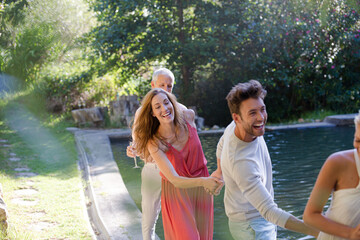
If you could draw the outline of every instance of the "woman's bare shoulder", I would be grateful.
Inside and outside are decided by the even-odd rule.
[[[150,154],[157,151],[158,149],[158,142],[156,140],[152,139],[150,139],[147,143],[147,148]]]
[[[354,163],[354,159],[353,150],[345,150],[343,151],[335,152],[328,157],[325,163],[326,164],[335,169],[341,170],[342,168],[346,167],[350,164]]]

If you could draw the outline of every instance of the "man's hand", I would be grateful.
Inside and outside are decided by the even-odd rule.
[[[214,195],[216,196],[220,194],[221,190],[223,187],[225,183],[224,182],[221,170],[217,169],[210,175],[213,177],[214,177],[219,180],[219,183],[221,180],[221,183],[217,189],[215,190]]]
[[[223,180],[223,178],[221,170],[217,169],[210,175],[217,178]]]
[[[205,188],[206,192],[207,192],[213,195],[218,196],[220,194],[222,187],[223,189],[224,183],[221,171],[219,171],[218,169],[212,173],[211,176],[212,177],[215,179],[218,184],[218,186],[214,191],[210,191],[210,189]]]

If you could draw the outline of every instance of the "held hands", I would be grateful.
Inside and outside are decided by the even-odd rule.
[[[220,193],[224,185],[224,182],[221,170],[219,170],[219,168],[215,170],[211,175],[211,177],[213,177],[217,179],[219,181],[221,181],[221,183],[218,187],[214,192],[213,195],[218,196]],[[207,188],[206,190],[208,192],[209,192]]]
[[[206,191],[207,192],[212,195],[219,195],[220,192],[224,184],[223,180],[212,176],[205,178],[205,182],[204,187]]]

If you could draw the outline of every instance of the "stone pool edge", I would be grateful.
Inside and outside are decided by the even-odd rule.
[[[130,130],[113,129],[109,130],[86,130],[75,128],[68,128],[74,135],[79,158],[79,163],[84,181],[84,193],[87,199],[86,203],[89,218],[97,239],[142,239],[141,228],[141,213],[128,192],[121,176],[117,165],[113,157],[110,141],[110,137],[114,135],[125,139],[130,137]]]

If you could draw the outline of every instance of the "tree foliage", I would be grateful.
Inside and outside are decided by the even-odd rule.
[[[2,5],[0,34],[1,34],[0,48],[1,56],[1,71],[17,77],[24,82],[33,82],[37,80],[38,75],[44,64],[48,64],[56,60],[61,60],[67,52],[76,45],[76,39],[88,29],[87,25],[90,26],[89,22],[82,21],[87,17],[82,16],[80,9],[83,5],[79,4],[79,1],[72,0],[60,1],[41,1],[37,0],[29,1],[22,0],[20,1],[5,1]]]
[[[255,0],[249,1],[240,0],[226,1],[188,1],[174,0],[162,1],[150,0],[148,1],[93,1],[93,7],[96,12],[100,24],[93,32],[93,45],[108,67],[120,68],[122,72],[131,75],[141,75],[141,71],[150,71],[143,66],[150,67],[153,63],[165,62],[176,74],[180,88],[180,100],[188,105],[196,105],[200,114],[206,118],[208,124],[223,124],[229,120],[225,99],[226,94],[234,84],[251,79],[259,79],[269,91],[267,101],[270,117],[273,121],[295,117],[301,112],[324,109],[354,111],[359,105],[359,27],[359,13],[354,1],[330,1]]]
[[[124,73],[139,74],[139,70],[144,64],[148,64],[155,61],[159,62],[166,61],[166,64],[177,73],[180,87],[176,88],[181,89],[180,98],[186,103],[186,98],[192,94],[194,83],[194,73],[199,67],[212,61],[211,53],[214,48],[214,43],[211,33],[211,28],[206,14],[208,11],[215,10],[217,5],[210,1],[183,1],[179,0],[173,1],[132,1],[94,1],[93,7],[101,24],[93,31],[93,35],[94,39],[93,44],[99,55],[107,61],[108,65],[114,68],[122,68]]]
[[[204,0],[187,1],[183,0],[156,0],[134,1],[93,0],[89,3],[99,23],[80,42],[78,38],[92,26],[90,18],[81,15],[83,8],[79,0],[55,1],[9,1],[1,5],[0,14],[0,70],[17,76],[29,82],[39,78],[44,79],[39,89],[45,89],[47,95],[65,99],[65,95],[87,96],[87,100],[106,104],[118,92],[142,95],[149,89],[149,81],[154,67],[165,66],[174,71],[176,78],[175,92],[186,106],[196,106],[199,114],[206,118],[206,125],[225,125],[230,119],[225,97],[234,84],[252,79],[258,79],[268,91],[266,101],[271,121],[294,118],[307,111],[332,110],[336,112],[355,112],[360,104],[360,69],[360,25],[358,0],[316,0],[234,0],[230,1]],[[78,48],[76,58],[69,56],[70,49]],[[81,59],[79,52],[84,54]]]

